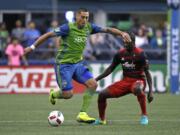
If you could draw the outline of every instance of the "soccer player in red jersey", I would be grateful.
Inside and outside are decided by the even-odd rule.
[[[111,64],[103,73],[96,78],[97,82],[98,81],[104,78],[114,71],[115,68],[120,64],[122,65],[123,73],[123,79],[110,85],[104,90],[99,93],[98,100],[99,119],[96,120],[93,124],[97,125],[102,124],[106,124],[105,113],[106,108],[107,104],[107,99],[110,98],[116,98],[132,93],[136,96],[141,108],[142,114],[140,121],[140,124],[144,125],[148,125],[148,120],[146,108],[146,98],[144,90],[145,90],[146,84],[146,79],[149,86],[149,90],[148,94],[147,99],[149,103],[152,102],[153,98],[152,87],[152,79],[151,75],[149,71],[149,66],[148,61],[145,54],[141,48],[139,48],[135,47],[135,36],[133,33],[129,33],[130,36],[132,41],[129,43],[124,43],[124,48],[118,51],[116,55],[115,55]]]

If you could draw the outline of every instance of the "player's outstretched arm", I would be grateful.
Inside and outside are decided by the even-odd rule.
[[[47,33],[46,33],[39,37],[35,42],[33,42],[35,43],[30,46],[25,48],[24,52],[24,56],[25,55],[31,52],[45,41],[49,38],[52,37],[56,36],[54,32],[49,32]]]
[[[104,78],[110,74],[112,73],[115,68],[115,67],[112,63],[104,72],[97,77],[96,78],[95,80],[98,81]]]
[[[122,37],[123,41],[126,42],[131,42],[131,39],[128,33],[127,33],[115,28],[111,28],[107,27],[109,28],[102,28],[102,30],[100,31],[107,33],[108,33]]]
[[[151,103],[153,101],[153,97],[152,86],[152,78],[150,73],[149,70],[145,70],[145,74],[147,79],[147,81],[149,88],[148,97],[147,98],[149,103]]]
[[[119,58],[120,53],[116,53],[114,57],[113,56],[113,60],[110,66],[100,75],[96,78],[96,81],[98,81],[104,78],[113,72],[114,70],[119,64],[120,63]]]

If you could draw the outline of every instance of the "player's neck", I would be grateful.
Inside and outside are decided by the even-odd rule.
[[[133,54],[133,53],[135,49],[135,47],[131,48],[133,49],[126,49],[126,50],[129,54]]]
[[[75,26],[76,25],[78,29],[83,29],[85,27],[81,25],[77,22],[75,22]]]

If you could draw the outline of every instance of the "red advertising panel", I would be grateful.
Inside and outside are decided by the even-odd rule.
[[[57,86],[55,75],[53,66],[35,66],[21,67],[17,67],[1,66],[0,69],[0,93],[48,93],[50,89],[51,88],[58,89],[58,84]],[[74,92],[75,93],[82,93],[85,88],[84,86],[74,81],[73,80]]]

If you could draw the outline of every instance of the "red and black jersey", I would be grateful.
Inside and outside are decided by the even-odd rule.
[[[129,52],[125,49],[120,49],[116,55],[114,56],[113,60],[112,65],[116,67],[117,65],[121,64],[122,66],[123,72],[123,76],[126,77],[126,76],[128,77],[139,78],[143,78],[145,77],[144,72],[144,70],[148,70],[149,66],[149,64],[146,56],[143,50],[144,49],[138,48],[135,47],[132,52]]]

